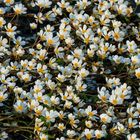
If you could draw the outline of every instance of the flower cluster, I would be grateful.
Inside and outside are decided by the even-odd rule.
[[[118,138],[132,140],[139,140],[140,118],[140,56],[140,15],[136,11],[140,4],[139,0],[135,0],[136,8],[132,7],[131,3],[125,0],[35,0],[25,0],[21,1],[11,0],[2,0],[0,3],[0,82],[0,108],[4,108],[13,98],[12,105],[15,112],[21,114],[28,114],[28,116],[35,118],[34,132],[40,140],[54,139],[59,140],[76,139],[74,140],[111,139]],[[7,133],[3,131],[0,137],[0,140],[8,137]]]

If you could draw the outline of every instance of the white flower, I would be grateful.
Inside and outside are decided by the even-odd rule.
[[[48,24],[49,25],[46,25],[45,29],[44,27],[45,31],[46,32],[50,32],[54,31],[54,27]]]
[[[6,24],[6,22],[3,17],[0,17],[0,28],[4,27],[2,26]]]
[[[45,73],[46,71],[47,73],[47,66],[45,65],[41,65],[39,62],[37,65],[37,72],[41,75]]]
[[[8,68],[2,67],[0,67],[0,73],[6,75],[10,72],[9,71]]]
[[[59,137],[61,138],[56,138],[56,140],[67,140],[63,137]]]
[[[15,1],[13,0],[3,0],[5,4],[9,6],[10,5],[14,4]]]
[[[8,133],[7,133],[4,131],[0,133],[0,139],[3,140],[7,139],[8,137]]]
[[[76,68],[80,68],[82,65],[82,60],[78,60],[76,57],[72,62],[72,63],[75,69]]]
[[[64,106],[66,108],[70,109],[72,106],[72,102],[67,100],[66,99]]]
[[[85,123],[86,127],[91,128],[93,126],[92,121],[85,121]]]
[[[28,103],[29,108],[32,110],[38,106],[39,106],[39,102],[35,100],[31,100],[31,103]]]
[[[73,39],[70,37],[69,37],[65,39],[66,44],[69,46],[75,45],[74,44],[74,39]]]
[[[5,37],[4,39],[1,35],[0,40],[0,47],[4,46],[2,47],[8,47],[8,41]]]
[[[127,113],[129,114],[131,118],[137,118],[139,116],[139,112],[135,110],[137,109],[135,107],[131,107],[127,109]]]
[[[56,15],[51,11],[47,12],[45,15],[46,19],[48,19],[50,21],[55,21]]]
[[[112,20],[113,27],[115,28],[119,28],[120,27],[122,23],[120,21]]]
[[[2,102],[6,100],[8,96],[8,94],[6,93],[0,92],[0,102]]]
[[[135,75],[139,80],[140,78],[140,68],[139,68],[135,70]]]
[[[76,85],[75,84],[76,90],[77,90],[81,92],[82,91],[86,91],[87,85],[82,83],[84,82],[82,81],[78,81]]]
[[[62,9],[68,7],[69,6],[69,2],[65,2],[65,0],[61,0],[61,2],[57,2],[57,3]]]
[[[44,116],[47,122],[55,122],[55,118],[58,116],[58,112],[52,110],[48,111],[46,110],[44,114]]]
[[[73,130],[67,130],[67,135],[69,138],[73,138],[76,134],[77,133]]]
[[[48,135],[41,133],[39,134],[40,140],[48,140]]]
[[[20,15],[21,14],[25,14],[27,9],[24,5],[20,3],[21,4],[16,4],[13,8],[13,9],[15,13],[15,14]]]
[[[26,43],[21,36],[16,37],[18,38],[14,38],[14,43],[19,46],[24,46]]]
[[[136,56],[132,56],[131,59],[132,63],[135,65],[140,65],[140,55],[134,55]]]
[[[101,10],[105,10],[105,11],[110,7],[110,3],[109,3],[106,1],[99,1],[99,8],[100,6]]]
[[[103,131],[99,130],[95,130],[95,137],[98,139],[102,138],[104,135]]]
[[[60,99],[57,97],[53,96],[52,95],[50,99],[51,101],[54,105],[58,105],[60,103]]]
[[[43,106],[39,105],[40,106],[36,106],[34,109],[35,113],[36,116],[40,116],[41,115],[43,110]]]
[[[48,0],[35,0],[38,2],[34,3],[41,8],[43,7],[46,8],[50,8],[51,4],[52,4],[52,2]]]
[[[6,33],[9,37],[14,38],[14,37],[16,33],[16,31],[14,31],[18,28],[15,26],[13,26],[13,28],[11,23],[7,23],[9,24],[6,26],[5,25]]]
[[[98,93],[98,98],[102,100],[103,102],[107,102],[110,96],[109,91],[105,89],[107,88],[103,87],[99,90],[99,88],[97,89],[99,94]]]
[[[57,36],[53,37],[53,33],[52,32],[48,32],[46,35],[46,41],[47,39],[46,45],[51,46],[58,47],[60,43],[59,41],[59,37]]]
[[[123,40],[125,35],[124,31],[122,31],[118,28],[115,28],[113,32],[112,30],[112,35],[115,41],[119,41],[119,42]]]
[[[15,110],[20,113],[28,111],[27,110],[27,106],[26,102],[23,102],[19,100],[17,100],[17,101],[14,105]]]
[[[30,81],[31,80],[31,76],[27,73],[26,73],[22,75],[22,79],[26,82]]]
[[[123,124],[122,124],[118,122],[117,123],[117,128],[119,131],[119,133],[125,133],[126,129]]]
[[[34,15],[36,22],[40,22],[38,23],[43,24],[43,21],[46,19],[42,16],[44,15],[40,12],[38,13],[36,14],[38,15]]]
[[[130,92],[132,92],[127,90],[127,89],[124,88],[126,87],[122,88],[116,87],[116,89],[112,91],[112,93],[117,95],[119,99],[120,98],[123,102],[124,100],[125,99],[130,99]]]
[[[92,139],[94,134],[94,131],[93,130],[85,129],[84,132],[84,134],[88,140]]]
[[[127,11],[126,12],[127,6],[128,5],[121,3],[118,4],[120,5],[116,5],[116,9],[118,13],[119,14],[126,15]],[[123,2],[123,1],[122,0],[122,2]]]
[[[38,93],[34,95],[35,99],[39,102],[42,102],[43,98],[43,97],[42,93]]]
[[[116,55],[112,56],[111,60],[112,58],[115,62],[117,64],[123,63],[123,59],[124,60],[122,56],[121,56]]]
[[[140,5],[140,0],[135,0],[135,3],[138,5]]]
[[[92,110],[92,108],[93,107],[89,106],[85,109],[85,112],[89,118],[90,118],[94,117],[97,113],[97,111],[96,110]]]
[[[79,75],[83,78],[89,75],[89,71],[84,68],[83,68],[79,71]]]
[[[62,9],[57,7],[56,5],[53,9],[52,7],[52,10],[56,16],[58,15],[62,15]]]
[[[58,126],[57,126],[60,131],[62,131],[66,128],[63,123],[59,123]]]
[[[137,135],[134,133],[132,134],[127,135],[127,140],[140,140],[140,138],[137,138]]]
[[[55,82],[52,82],[51,80],[47,80],[49,81],[46,81],[46,85],[52,90],[53,90],[57,87],[56,86]]]
[[[79,1],[78,1],[76,5],[77,5],[79,9],[84,9],[91,4],[91,2],[87,0],[81,0]]]
[[[106,123],[104,124],[109,123],[112,121],[112,118],[108,116],[108,115],[103,113],[103,114],[100,115],[101,122]]]
[[[37,24],[35,23],[30,23],[30,26],[33,30],[37,28]]]
[[[47,53],[46,49],[40,49],[40,50],[37,57],[39,60],[45,60],[47,57]]]
[[[2,7],[0,7],[0,15],[2,15],[6,12],[4,8]],[[12,1],[13,0],[11,0],[11,1]]]
[[[64,75],[60,74],[58,74],[57,78],[60,82],[64,82],[66,80]]]
[[[92,34],[84,33],[83,37],[82,35],[81,37],[86,45],[88,45],[88,44],[93,42],[94,35]]]
[[[61,97],[62,100],[65,101],[68,99],[70,99],[68,92],[64,93],[66,94],[60,93]],[[71,98],[72,98],[72,97],[71,96]]]
[[[82,49],[76,48],[75,50],[74,48],[73,56],[76,58],[82,59],[84,55]]]
[[[91,49],[87,49],[87,53],[89,57],[93,57],[93,56],[95,53],[95,51]]]
[[[56,60],[56,58],[50,58],[49,61],[49,67],[53,68],[51,69],[56,69],[57,65]]]
[[[119,105],[123,103],[123,100],[115,94],[112,94],[109,98],[109,102],[113,104],[114,105]]]
[[[114,87],[115,87],[121,84],[120,81],[120,80],[121,79],[117,78],[114,77],[109,79],[107,78],[106,77],[107,86],[111,88]]]
[[[131,41],[127,40],[126,43],[126,44],[128,48],[127,47],[128,52],[133,53],[137,51],[137,43],[136,45],[135,41]]]
[[[136,120],[132,120],[132,118],[129,118],[128,121],[128,127],[129,129],[136,128],[138,127],[137,123],[139,122],[135,119]]]

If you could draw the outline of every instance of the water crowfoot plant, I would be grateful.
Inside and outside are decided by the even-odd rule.
[[[112,140],[140,140],[140,21],[140,14],[137,12],[139,8],[139,0],[135,0],[134,4],[126,0],[1,0],[0,3],[0,127],[0,140],[28,140],[95,140],[99,139]]]

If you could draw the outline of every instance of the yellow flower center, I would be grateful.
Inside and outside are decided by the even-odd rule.
[[[63,125],[59,125],[59,129],[62,130],[64,129],[64,126]]]
[[[106,99],[106,96],[101,96],[102,101],[106,101],[107,97]]]
[[[85,38],[85,43],[88,44],[89,44],[89,40],[90,42],[89,38]]]
[[[93,112],[89,112],[88,114],[91,118],[94,114]]]
[[[122,93],[120,96],[120,98],[124,99],[125,97],[126,96]]]
[[[131,128],[133,128],[134,124],[133,126],[133,123],[129,123],[128,127]]]
[[[86,138],[89,140],[92,138],[92,134],[91,133],[87,133],[89,134],[86,134]]]
[[[11,28],[9,28],[8,27],[7,32],[13,32],[15,31]]]
[[[40,55],[39,58],[41,60],[42,60],[46,57],[44,55]]]
[[[47,99],[46,101],[45,99],[44,104],[46,104],[47,106],[48,102]]]
[[[36,114],[37,116],[41,115],[41,111],[40,110],[36,110]]]
[[[59,114],[59,118],[62,120],[64,116],[63,114]]]
[[[108,47],[106,46],[104,46],[103,49],[106,53],[108,51]]]
[[[107,119],[108,118],[104,117],[100,120],[102,120],[102,122],[106,123]]]
[[[135,137],[134,139],[131,135],[130,140],[135,140]]]
[[[1,19],[0,21],[0,27],[4,26],[3,25],[3,21]]]
[[[37,99],[39,101],[43,100],[42,99],[42,97],[38,96]]]
[[[140,78],[140,72],[136,72],[136,77],[139,78]]]
[[[45,71],[41,68],[39,68],[38,71],[39,73],[43,73]]]
[[[35,130],[39,132],[41,131],[41,128],[39,126],[35,126]]]
[[[17,15],[20,14],[21,14],[21,10],[20,9],[16,9],[15,12]]]
[[[4,99],[4,96],[0,96],[0,101],[1,103]]]
[[[47,43],[50,45],[51,45],[55,42],[51,39],[48,39]]]
[[[7,0],[4,2],[8,3],[11,3],[11,0]]]
[[[17,108],[17,110],[22,111],[23,110],[23,106],[19,105]]]
[[[100,139],[101,138],[101,134],[99,132],[97,135],[96,133],[96,138]]]
[[[67,98],[67,96],[64,95],[63,98],[65,101]]]
[[[116,105],[118,103],[117,99],[113,99],[112,102],[113,105]]]
[[[120,37],[119,33],[114,33],[114,37],[117,41]]]
[[[109,40],[109,36],[107,35],[104,36],[105,40],[109,41],[107,40]]]
[[[46,116],[46,120],[50,121],[49,120],[51,119],[50,116]]]

